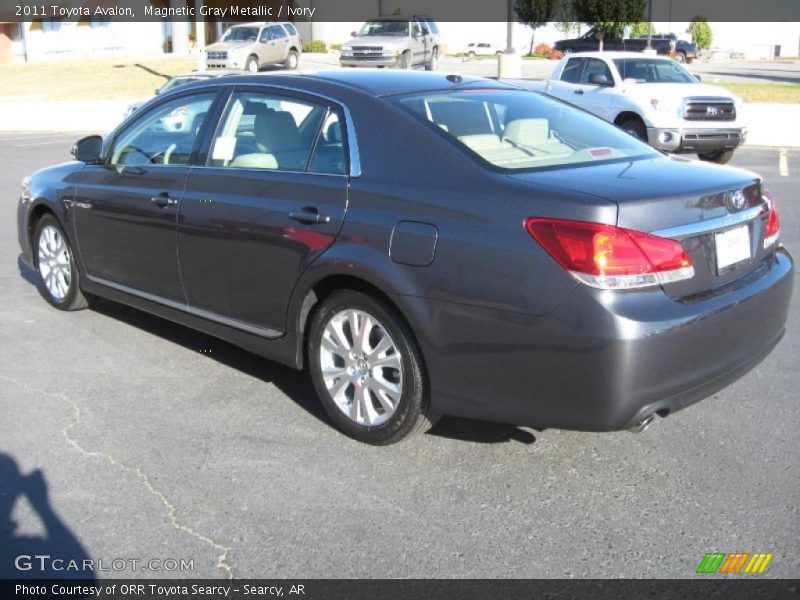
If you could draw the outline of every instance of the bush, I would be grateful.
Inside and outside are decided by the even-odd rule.
[[[562,59],[564,55],[563,52],[556,50],[552,50],[549,55],[550,60],[558,60]]]
[[[314,40],[307,42],[303,43],[302,48],[302,52],[313,53],[323,53],[327,52],[327,47],[326,43],[320,40]]]
[[[550,55],[551,49],[546,43],[540,43],[534,47],[533,54],[535,56],[544,56],[546,57]]]
[[[340,51],[342,47],[342,43],[333,43],[335,44],[331,44],[331,49],[333,50]]]

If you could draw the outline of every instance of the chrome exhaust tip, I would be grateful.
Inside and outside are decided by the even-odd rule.
[[[629,428],[628,431],[632,433],[639,433],[643,432],[650,427],[650,425],[654,422],[656,414],[652,413],[645,418],[637,424]]]

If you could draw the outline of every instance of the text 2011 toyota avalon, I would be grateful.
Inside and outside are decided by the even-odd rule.
[[[750,172],[663,155],[613,126],[565,103],[494,81],[434,73],[347,71],[326,73],[243,75],[187,85],[149,101],[104,139],[90,135],[72,148],[76,161],[40,170],[24,181],[17,219],[23,260],[38,272],[40,292],[51,305],[68,311],[87,307],[94,296],[118,301],[211,334],[294,368],[307,368],[330,418],[348,435],[368,443],[387,444],[428,427],[442,414],[528,425],[596,431],[636,429],[722,389],[762,360],[783,337],[792,287],[793,260],[779,240],[779,213],[761,178]]]

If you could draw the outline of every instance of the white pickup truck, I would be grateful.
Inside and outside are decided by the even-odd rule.
[[[556,66],[549,80],[542,82],[524,82],[524,87],[540,91],[580,107],[620,127],[658,149],[673,153],[696,153],[701,159],[718,163],[728,163],[736,147],[745,142],[747,131],[740,118],[741,100],[723,88],[701,84],[699,78],[669,58],[631,52],[586,52],[568,54]]]

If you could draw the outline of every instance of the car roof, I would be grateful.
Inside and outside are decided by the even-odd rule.
[[[513,86],[490,79],[465,75],[454,75],[441,72],[409,71],[388,71],[373,69],[348,69],[329,71],[301,71],[290,73],[284,72],[236,75],[224,78],[224,81],[200,82],[190,84],[193,88],[219,84],[234,85],[271,85],[293,87],[301,86],[304,79],[323,84],[333,92],[337,89],[347,89],[363,93],[370,96],[381,96],[437,90],[444,90],[478,84],[484,87],[507,89],[518,89]]]
[[[645,54],[641,52],[606,51],[605,51],[589,51],[585,52],[576,52],[566,55],[565,58],[583,57],[602,58],[613,60],[626,58],[631,59],[646,59],[671,60],[671,58],[662,56]]]

